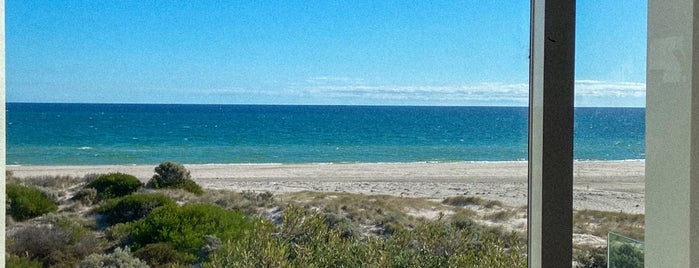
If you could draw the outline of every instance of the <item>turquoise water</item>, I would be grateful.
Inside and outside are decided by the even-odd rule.
[[[527,159],[527,109],[522,107],[415,107],[393,106],[284,106],[262,105],[155,105],[133,104],[45,104],[7,103],[7,165],[22,165],[156,164],[166,160],[192,164],[223,163],[296,163],[466,161],[513,161]],[[632,108],[576,108],[575,158],[581,160],[623,160],[644,158],[644,109]]]

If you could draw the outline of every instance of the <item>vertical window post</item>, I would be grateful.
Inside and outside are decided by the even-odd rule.
[[[646,124],[646,178],[645,267],[699,267],[699,2],[691,0],[649,0],[648,26]]]
[[[574,73],[575,0],[532,0],[531,19],[529,134],[528,233],[528,267],[570,267],[572,262],[573,143]]]

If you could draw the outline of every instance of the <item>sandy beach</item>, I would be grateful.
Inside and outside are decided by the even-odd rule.
[[[190,171],[193,179],[206,188],[235,190],[268,191],[278,194],[301,191],[345,192],[369,194],[381,194],[439,199],[459,195],[476,196],[487,199],[498,200],[510,206],[525,206],[527,201],[527,162],[458,162],[454,163],[363,163],[341,164],[231,164],[185,165]],[[574,208],[635,213],[644,213],[644,161],[585,161],[575,163]],[[154,165],[105,165],[101,166],[10,166],[6,167],[18,177],[49,176],[61,175],[78,176],[93,173],[123,172],[137,176],[145,182],[154,174]]]

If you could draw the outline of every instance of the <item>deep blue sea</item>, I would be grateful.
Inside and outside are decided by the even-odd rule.
[[[394,106],[286,106],[264,105],[178,105],[114,104],[59,104],[7,103],[7,165],[157,164],[166,160],[190,164],[231,163],[305,163],[463,161],[514,161],[527,159],[527,107],[416,107]],[[628,160],[645,158],[644,149],[645,110],[641,108],[577,108],[575,112],[575,158],[579,160]]]

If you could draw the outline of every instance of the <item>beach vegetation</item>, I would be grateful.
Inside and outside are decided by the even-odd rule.
[[[479,197],[469,196],[454,196],[452,197],[448,197],[443,200],[442,204],[453,206],[461,206],[459,207],[468,206],[482,206],[486,208],[503,207],[502,202],[495,200],[489,200],[483,199]]]
[[[200,195],[178,188],[167,187],[136,192],[98,202],[96,189],[84,186],[98,180],[101,175],[91,175],[72,181],[73,185],[53,184],[44,180],[33,180],[30,186],[25,178],[12,178],[8,186],[8,215],[10,210],[12,184],[32,189],[45,198],[48,191],[63,193],[53,197],[60,213],[45,213],[20,221],[8,216],[6,237],[7,267],[80,267],[101,267],[94,263],[124,262],[145,263],[152,267],[251,267],[355,267],[359,266],[380,267],[521,267],[525,261],[524,248],[526,224],[521,221],[526,215],[526,207],[509,207],[497,201],[461,195],[440,200],[402,197],[397,195],[372,195],[338,192],[313,192],[275,193],[249,190],[240,192],[211,189]],[[606,259],[606,246],[601,242],[609,230],[642,240],[644,215],[584,210],[574,212],[575,234],[584,234],[574,248],[575,267],[602,267]],[[619,252],[631,251],[635,248],[617,248]],[[639,262],[632,258],[627,262]]]
[[[499,210],[499,211],[488,214],[484,217],[485,219],[490,220],[496,222],[504,222],[510,220],[517,215],[516,211],[507,209],[503,209],[505,210]]]
[[[642,214],[632,214],[620,212],[601,211],[591,210],[581,210],[573,212],[574,232],[577,233],[586,233],[605,238],[610,231],[639,240],[644,240],[644,226],[645,216]]]
[[[203,267],[376,267],[410,267],[414,265],[421,267],[526,267],[526,261],[523,254],[523,244],[517,240],[501,241],[496,236],[483,232],[476,232],[455,228],[443,221],[425,222],[411,229],[401,228],[385,238],[374,236],[343,236],[341,231],[331,228],[327,223],[327,217],[318,211],[290,205],[284,211],[283,221],[275,231],[279,235],[271,235],[272,229],[254,229],[245,233],[241,239],[226,241]]]
[[[109,200],[94,210],[101,216],[101,220],[107,225],[113,225],[119,223],[123,223],[138,220],[146,216],[154,209],[161,206],[170,205],[175,205],[175,202],[163,194],[157,193],[152,193],[148,194],[144,193],[138,193],[118,198]]]
[[[414,225],[431,217],[437,213],[422,214],[423,211],[430,211],[439,210],[438,205],[433,202],[424,199],[408,198],[386,195],[367,195],[347,193],[326,193],[305,191],[286,195],[282,198],[296,200],[296,203],[308,209],[318,209],[323,212],[335,214],[346,218],[350,221],[363,226],[379,227],[376,231],[383,232],[382,228],[393,223],[406,226]]]
[[[635,245],[627,243],[613,243],[609,249],[609,256],[608,256],[610,267],[644,267],[644,251]]]
[[[144,261],[148,264],[154,267],[171,267],[174,265],[183,265],[187,263],[191,263],[193,258],[192,255],[178,250],[174,247],[172,243],[161,242],[155,243],[148,244],[134,252],[134,256]]]
[[[155,168],[155,174],[148,182],[147,186],[157,189],[160,188],[171,188],[182,189],[193,193],[199,195],[203,194],[203,189],[195,182],[191,178],[190,172],[181,164],[167,161],[162,163]]]
[[[23,255],[7,254],[5,260],[5,266],[3,267],[24,268],[42,268],[43,264],[39,261],[38,260],[34,260],[28,257]]]
[[[79,190],[73,195],[72,200],[76,201],[83,205],[89,206],[93,204],[98,201],[98,197],[97,190],[94,188],[84,188]]]
[[[156,208],[144,218],[126,225],[129,234],[127,239],[128,245],[135,250],[135,254],[141,259],[144,247],[149,251],[165,251],[169,246],[181,254],[189,264],[195,260],[206,241],[205,236],[213,235],[223,240],[236,239],[245,231],[256,227],[255,223],[240,212],[229,210],[210,204],[186,204],[183,206],[167,205]],[[150,244],[162,243],[162,245],[146,247]],[[143,259],[148,261],[148,257]]]
[[[573,260],[575,264],[574,267],[579,268],[596,268],[607,267],[607,248],[604,246],[577,245],[574,245],[573,252],[574,259]]]
[[[85,257],[94,253],[98,253],[104,250],[104,242],[99,238],[89,229],[85,227],[68,215],[62,215],[58,214],[51,217],[46,217],[45,221],[38,224],[29,225],[15,229],[8,237],[6,249],[8,253],[26,257],[32,260],[39,261],[46,267],[72,267]]]
[[[84,182],[83,178],[74,176],[62,175],[54,176],[47,175],[43,176],[36,176],[23,178],[22,181],[25,185],[40,187],[45,187],[52,188],[60,190],[66,189],[80,184]]]
[[[125,267],[132,268],[149,268],[150,266],[145,262],[134,256],[130,251],[128,247],[124,248],[117,248],[111,253],[105,254],[99,253],[101,254],[96,253],[88,256],[80,262],[79,268],[120,268]]]
[[[23,221],[42,215],[46,213],[56,211],[59,207],[41,191],[34,187],[24,186],[16,183],[6,184],[6,200],[8,207],[7,211],[14,220]]]
[[[100,176],[95,180],[86,185],[85,188],[92,188],[96,190],[99,199],[104,200],[128,195],[137,191],[143,187],[143,183],[134,176],[121,173],[112,173],[106,174]]]

